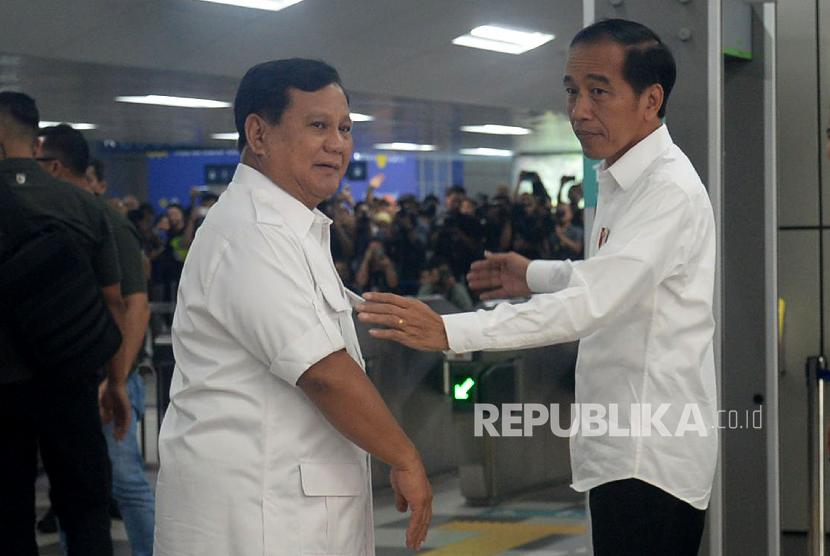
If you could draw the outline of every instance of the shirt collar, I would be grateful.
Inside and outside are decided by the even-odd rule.
[[[671,138],[665,123],[632,147],[612,165],[606,168],[604,162],[600,171],[608,172],[622,189],[626,190],[633,186],[651,164],[656,159],[674,143]]]
[[[238,163],[232,182],[251,190],[255,205],[258,219],[275,223],[283,222],[300,237],[304,237],[313,225],[329,226],[332,221],[316,208],[311,210],[281,187],[259,171],[243,163]]]

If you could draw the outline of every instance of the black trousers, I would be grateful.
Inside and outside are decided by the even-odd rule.
[[[0,528],[0,553],[18,556],[38,556],[35,538],[35,483],[37,472],[37,451],[39,445],[44,467],[49,477],[51,503],[67,538],[68,556],[111,556],[113,552],[108,505],[111,486],[111,470],[98,411],[97,394],[98,377],[93,374],[57,383],[44,383],[36,381],[0,385]]]
[[[628,479],[606,483],[590,490],[589,495],[593,546],[595,556],[697,556],[704,525],[705,510],[700,510],[654,486],[636,479]]]

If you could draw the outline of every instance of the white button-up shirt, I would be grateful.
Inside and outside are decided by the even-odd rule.
[[[358,364],[363,365],[346,293],[332,263],[329,248],[329,221],[319,210],[313,212],[253,168],[240,164],[230,185],[201,226],[189,252],[182,275],[172,333],[176,364],[171,387],[171,401],[160,432],[155,555],[160,556],[289,556],[305,554],[373,555],[374,549],[368,454],[341,435],[295,384],[302,374],[325,356],[345,348]]]
[[[451,350],[458,352],[533,347],[581,339],[576,372],[576,403],[601,405],[591,410],[607,413],[604,422],[617,434],[587,434],[583,425],[571,439],[572,486],[580,492],[614,480],[636,478],[656,486],[701,510],[708,506],[717,455],[717,406],[713,346],[714,321],[712,310],[716,247],[714,218],[707,192],[689,160],[671,139],[663,125],[624,154],[614,165],[598,171],[599,197],[590,243],[590,258],[584,261],[535,261],[528,267],[527,282],[534,295],[526,304],[500,304],[494,310],[443,316]]]

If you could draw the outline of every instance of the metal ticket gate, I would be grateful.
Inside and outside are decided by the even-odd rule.
[[[175,307],[175,303],[159,302],[153,302],[151,306],[150,340],[148,350],[152,360],[155,372],[157,412],[157,428],[160,429],[164,414],[169,404],[169,393],[175,362],[173,355],[171,334],[168,322],[172,317]]]
[[[367,326],[355,319],[358,337],[366,364],[367,373],[393,415],[419,451],[428,477],[455,471],[457,467],[456,436],[452,425],[453,413],[451,402],[444,393],[442,374],[443,357],[441,353],[415,351],[393,342],[379,340],[369,335]],[[372,457],[372,483],[375,488],[389,487],[389,467]],[[419,298],[439,314],[455,313],[460,310],[439,295]]]
[[[514,495],[570,480],[570,462],[567,438],[555,436],[547,424],[531,428],[527,420],[528,410],[545,410],[552,414],[551,407],[555,405],[566,419],[570,419],[570,408],[573,401],[573,376],[576,358],[576,343],[528,350],[505,352],[479,352],[463,357],[448,356],[444,364],[444,392],[452,399],[453,418],[461,493],[471,505],[492,504]],[[495,411],[498,417],[492,425],[497,435],[492,434],[480,424],[485,415],[492,417]]]

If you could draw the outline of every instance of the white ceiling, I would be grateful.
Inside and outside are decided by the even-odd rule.
[[[307,0],[276,13],[188,0],[5,0],[0,39],[0,88],[22,89],[37,98],[44,120],[92,121],[102,127],[88,134],[91,139],[174,144],[233,145],[209,140],[211,132],[233,131],[232,110],[181,109],[113,103],[114,95],[162,94],[231,100],[240,76],[252,65],[270,59],[298,56],[323,59],[336,67],[353,97],[353,110],[374,115],[378,120],[357,127],[358,146],[364,148],[377,141],[437,142],[443,149],[464,146],[510,147],[510,139],[458,133],[459,125],[480,123],[533,124],[547,111],[562,109],[561,74],[568,42],[580,26],[582,0]],[[556,40],[519,56],[453,46],[450,40],[488,22],[556,34]]]

